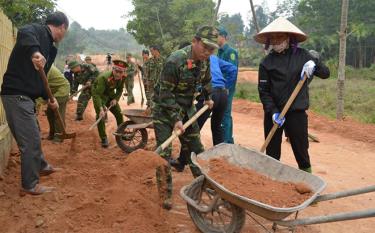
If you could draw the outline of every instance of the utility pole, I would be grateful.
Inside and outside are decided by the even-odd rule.
[[[347,26],[348,10],[349,0],[342,0],[342,4],[341,21],[339,37],[340,38],[339,59],[338,73],[337,88],[337,104],[336,117],[339,121],[343,119],[344,111],[344,102],[345,76],[346,54],[346,44],[347,30]]]
[[[219,8],[221,3],[221,0],[218,0],[218,3],[216,8],[215,11],[212,21],[212,26],[214,26],[217,20]]]

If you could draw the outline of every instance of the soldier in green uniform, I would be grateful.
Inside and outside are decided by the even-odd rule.
[[[168,57],[162,70],[159,82],[156,85],[153,97],[153,120],[157,144],[159,146],[171,135],[174,130],[180,130],[184,133],[179,137],[182,147],[187,149],[181,152],[181,156],[185,158],[189,162],[190,168],[194,176],[198,176],[200,172],[198,168],[193,166],[190,159],[190,152],[201,153],[204,149],[200,139],[199,125],[195,122],[185,130],[183,130],[183,123],[185,122],[195,114],[196,110],[193,103],[198,87],[202,87],[202,93],[205,99],[205,103],[212,107],[214,102],[210,99],[211,89],[211,80],[208,57],[219,47],[216,42],[218,33],[214,27],[208,26],[202,26],[197,32],[190,45],[174,52]],[[163,204],[164,209],[170,209],[172,206],[171,198],[172,194],[172,178],[170,166],[157,169],[158,186],[160,184],[160,180],[164,179],[167,184],[167,194]],[[169,160],[171,155],[171,145],[160,154],[165,159]],[[162,168],[166,176],[162,177]]]
[[[64,76],[61,72],[56,66],[52,65],[47,75],[48,81],[49,86],[53,95],[57,101],[59,106],[58,110],[62,119],[65,125],[65,120],[66,104],[69,98],[70,86],[69,82]],[[56,117],[53,110],[48,107],[46,111],[47,118],[49,123],[50,130],[49,131],[49,135],[47,138],[48,140],[52,140],[55,142],[61,142],[62,140],[55,135],[62,132],[62,130],[57,122]]]
[[[126,58],[128,66],[126,71],[127,75],[125,81],[125,86],[127,93],[127,105],[129,105],[135,102],[133,92],[134,82],[134,78],[136,71],[136,66],[132,60],[132,54],[128,53],[127,54]]]
[[[149,108],[151,104],[151,100],[148,95],[147,93],[149,92],[149,86],[147,85],[147,81],[149,73],[149,63],[150,65],[149,51],[147,50],[143,50],[142,52],[143,64],[141,68],[142,79],[146,95],[147,102],[146,103],[147,108]]]
[[[99,73],[98,69],[94,66],[90,64],[81,64],[77,61],[73,61],[69,62],[68,66],[70,70],[74,73],[74,77],[77,82],[82,85],[86,86],[86,88],[81,92],[77,103],[76,120],[81,121],[79,120],[83,120],[83,114],[91,97],[91,88],[90,88],[92,83],[98,75]]]
[[[85,58],[85,62],[86,64],[90,64],[96,67],[96,64],[93,63],[92,60],[91,56],[86,56]]]
[[[154,92],[155,85],[158,83],[163,66],[165,60],[160,54],[160,49],[158,46],[154,45],[155,46],[150,46],[150,49],[152,56],[151,60],[150,58],[148,73],[146,76],[147,80],[147,86],[149,87],[147,91],[146,92],[146,97],[147,99],[151,99]],[[150,107],[149,104],[148,107]]]
[[[104,109],[112,106],[109,111],[114,115],[116,119],[117,125],[123,124],[123,118],[120,107],[118,103],[123,91],[124,85],[126,78],[126,69],[128,66],[126,62],[121,60],[113,60],[112,71],[107,71],[100,74],[96,79],[93,84],[91,89],[93,98],[94,106],[97,115],[96,118],[97,119],[104,116]],[[109,145],[105,129],[104,119],[97,125],[102,147],[107,148]]]

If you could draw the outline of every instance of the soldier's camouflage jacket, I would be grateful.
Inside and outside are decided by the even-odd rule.
[[[197,94],[197,89],[201,87],[202,93],[206,100],[210,99],[211,89],[211,77],[209,67],[209,61],[201,62],[194,62],[192,59],[192,47],[190,45],[174,52],[168,57],[163,68],[160,76],[160,80],[155,87],[155,91],[153,97],[154,107],[153,111],[159,115],[160,113],[166,117],[173,124],[178,121],[182,121],[187,114],[189,118],[195,113],[195,108],[193,103],[194,99]]]
[[[163,57],[156,58],[152,57],[153,58],[149,59],[148,68],[148,74],[146,75],[149,87],[152,89],[154,88],[156,83],[158,83],[160,76],[165,60]]]
[[[87,81],[89,81],[93,82],[95,79],[99,74],[99,72],[97,68],[91,64],[89,64],[83,63],[85,64],[81,64],[81,73],[75,76],[75,80],[80,84],[85,85]]]

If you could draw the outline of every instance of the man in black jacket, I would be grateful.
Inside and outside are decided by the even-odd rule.
[[[3,82],[1,89],[1,97],[9,127],[18,145],[21,155],[21,168],[22,186],[21,193],[37,195],[46,192],[52,191],[52,188],[39,185],[39,175],[48,175],[56,171],[45,159],[42,151],[39,131],[35,114],[35,99],[39,97],[48,98],[43,82],[37,70],[43,68],[47,74],[56,56],[57,52],[54,42],[58,42],[62,40],[66,32],[69,25],[68,17],[61,12],[55,12],[47,17],[45,25],[32,24],[21,27],[18,31],[16,43],[10,56],[7,69],[4,75]],[[51,109],[59,108],[56,99],[53,104],[48,99],[48,104]]]
[[[260,43],[266,44],[266,50],[270,46],[272,46],[270,53],[262,60],[259,66],[259,73],[258,88],[260,97],[264,110],[264,128],[265,138],[275,123],[280,127],[275,133],[266,150],[267,155],[279,160],[281,155],[281,142],[283,129],[287,132],[299,169],[309,172],[312,172],[309,154],[308,153],[308,121],[306,111],[309,106],[308,84],[310,83],[314,75],[324,79],[329,77],[330,73],[328,68],[322,63],[318,57],[311,54],[306,50],[298,47],[297,44],[307,39],[307,36],[300,30],[286,19],[280,17],[274,21],[255,36],[255,40]],[[299,81],[303,78],[304,74],[309,78],[305,83],[283,119],[279,119],[279,115]]]

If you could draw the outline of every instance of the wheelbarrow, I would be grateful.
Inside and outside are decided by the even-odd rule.
[[[114,134],[118,145],[125,153],[130,153],[138,149],[142,149],[146,146],[148,139],[148,133],[146,128],[153,128],[152,119],[151,115],[146,114],[146,111],[142,109],[127,109],[122,111],[122,114],[126,116],[129,120],[126,121],[118,126],[117,130]]]
[[[207,161],[212,158],[222,157],[231,164],[237,166],[254,170],[259,173],[277,181],[298,183],[301,182],[309,185],[312,190],[312,196],[302,203],[297,206],[285,208],[275,207],[232,192],[211,178],[208,174],[209,168],[207,162],[200,164],[195,154],[192,154],[192,162],[200,168],[203,175],[193,180],[191,184],[183,187],[180,191],[180,195],[187,203],[187,208],[192,220],[201,232],[208,233],[236,233],[240,232],[245,222],[246,211],[253,213],[273,223],[271,231],[269,231],[262,225],[264,229],[268,232],[276,232],[279,226],[286,227],[290,232],[294,232],[296,226],[342,221],[364,218],[375,217],[375,209],[371,209],[360,211],[313,217],[309,217],[304,219],[297,219],[299,212],[314,203],[371,192],[375,192],[375,186],[323,195],[319,194],[327,187],[325,181],[314,175],[297,169],[284,164],[260,152],[231,144],[220,144],[200,154],[198,159]],[[294,213],[294,219],[289,217]]]

